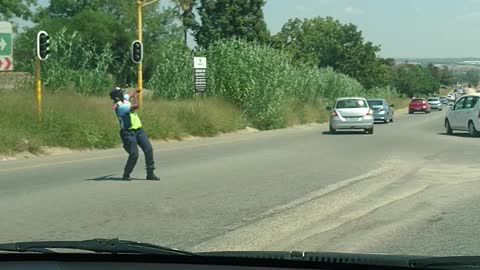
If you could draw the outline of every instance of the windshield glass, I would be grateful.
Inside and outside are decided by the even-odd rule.
[[[340,109],[349,108],[364,108],[368,107],[364,100],[360,99],[350,99],[346,100],[339,100],[337,103],[336,108]]]
[[[368,104],[371,106],[383,106],[383,101],[381,100],[367,100]]]
[[[426,101],[423,99],[414,99],[410,102],[413,103],[423,103]]]
[[[317,251],[398,254],[433,256],[480,255],[480,119],[479,115],[480,67],[480,0],[357,0],[0,0],[0,243],[52,240],[70,241],[103,238],[137,241],[194,252],[223,251]]]

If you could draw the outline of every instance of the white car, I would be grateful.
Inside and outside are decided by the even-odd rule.
[[[427,100],[428,104],[430,105],[431,109],[436,109],[440,111],[442,110],[443,106],[439,97],[429,97]]]
[[[460,98],[446,114],[445,121],[444,123],[447,134],[452,134],[454,130],[467,131],[470,136],[478,136],[480,133],[480,102],[477,101],[480,99],[480,94],[472,94],[470,95],[466,95]]]
[[[347,97],[336,99],[335,104],[333,108],[327,107],[328,110],[330,110],[329,127],[330,133],[334,133],[340,129],[362,129],[369,134],[373,134],[374,126],[374,118],[373,111],[368,104],[367,100],[365,98],[357,97]]]

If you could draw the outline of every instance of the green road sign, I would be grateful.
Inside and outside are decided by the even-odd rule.
[[[0,33],[0,56],[8,56],[12,54],[12,37],[11,33]]]
[[[0,21],[0,72],[7,71],[13,71],[13,55],[12,36],[13,38],[12,31],[12,24],[9,22]]]

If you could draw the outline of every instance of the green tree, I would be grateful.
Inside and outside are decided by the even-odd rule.
[[[19,17],[27,20],[32,18],[33,14],[30,7],[36,6],[37,1],[33,0],[0,0],[0,20],[6,20],[10,19],[14,17]]]
[[[193,11],[193,9],[196,3],[196,0],[173,0],[174,3],[176,7],[175,9],[182,23],[183,28],[184,40],[184,44],[187,45],[188,32],[194,25],[195,19]]]
[[[433,94],[438,92],[440,85],[434,78],[428,69],[418,65],[403,64],[395,68],[395,77],[393,78],[392,85],[394,87],[401,93],[406,95],[410,97],[417,96],[425,96]]]
[[[427,69],[433,77],[437,82],[440,82],[441,78],[440,69],[436,66],[431,63],[430,62],[427,66]]]
[[[452,69],[451,71],[448,67],[444,66],[443,68],[439,70],[440,78],[440,83],[444,85],[451,85],[455,83],[456,81]]]
[[[468,83],[470,87],[474,87],[478,86],[478,83],[480,79],[480,75],[478,71],[472,70],[470,70],[466,72],[465,77],[465,82]]]
[[[94,45],[97,54],[101,54],[105,47],[112,47],[112,63],[108,68],[109,72],[116,75],[117,83],[131,83],[135,81],[135,68],[130,59],[130,50],[131,42],[136,39],[136,8],[135,1],[113,0],[85,0],[81,1],[69,0],[51,0],[49,6],[39,11],[33,19],[38,24],[18,37],[15,43],[17,59],[26,63],[25,68],[31,65],[27,62],[32,59],[33,39],[35,32],[41,29],[46,30],[50,35],[53,43],[57,34],[65,27],[68,35],[77,32],[85,46]],[[144,34],[143,36],[145,56],[144,61],[144,80],[148,81],[153,72],[154,66],[161,62],[155,55],[159,43],[165,42],[171,39],[177,39],[181,37],[181,29],[176,22],[176,14],[173,8],[161,10],[157,3],[144,8],[143,17]]]
[[[340,72],[344,73],[357,79],[364,87],[369,88],[376,86],[383,86],[388,85],[388,79],[390,75],[390,62],[382,60],[377,57],[380,47],[364,40],[362,32],[358,30],[356,26],[352,24],[343,24],[331,17],[317,17],[312,19],[295,19],[289,20],[278,34],[273,37],[273,43],[275,47],[289,52],[296,61],[319,67],[325,67],[329,66]]]
[[[218,40],[228,38],[240,38],[249,41],[267,42],[269,39],[269,33],[265,22],[262,8],[263,8],[266,2],[265,0],[200,0],[200,5],[198,9],[201,22],[195,24],[194,36],[197,43],[200,47],[209,47],[209,45]]]

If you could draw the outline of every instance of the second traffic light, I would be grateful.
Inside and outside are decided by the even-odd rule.
[[[141,41],[137,40],[136,39],[133,43],[132,41],[131,52],[131,57],[133,62],[137,64],[141,63],[143,58],[143,45]]]
[[[47,59],[49,55],[50,51],[49,45],[49,36],[46,31],[41,31],[37,33],[36,46],[36,52],[38,59],[42,60],[43,61]]]

